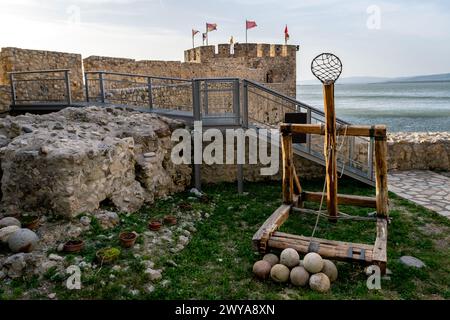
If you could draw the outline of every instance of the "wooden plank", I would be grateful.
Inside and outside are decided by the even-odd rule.
[[[377,202],[376,198],[371,197],[361,196],[348,195],[338,194],[337,197],[339,205],[349,205],[362,207],[377,208]],[[303,192],[301,196],[304,201],[318,202],[319,203],[321,202],[323,193],[319,192]]]
[[[275,237],[281,237],[293,239],[301,240],[309,242],[311,238],[309,237],[302,236],[284,233],[282,232],[274,232],[273,235]],[[341,245],[348,246],[353,244],[355,243],[339,241],[318,238],[314,238],[314,241],[317,241],[323,244],[327,244],[336,246],[337,245]],[[368,250],[372,250],[374,246],[373,245],[365,244],[358,244],[357,247],[362,248]]]
[[[355,243],[350,243],[335,241],[333,241],[331,245],[328,240],[322,241],[325,239],[314,239],[314,242],[319,243],[318,252],[322,257],[335,260],[358,262],[366,264],[372,263],[373,259],[373,246]],[[268,245],[269,248],[283,250],[287,248],[293,248],[302,254],[306,254],[309,252],[310,238],[303,238],[279,237],[280,233],[275,233],[269,238]],[[349,252],[351,248],[353,253],[352,257],[349,257]]]
[[[336,125],[336,133],[343,136],[344,135],[351,137],[351,136],[370,137],[377,137],[381,138],[386,136],[386,126],[382,125],[371,126],[363,125]],[[295,134],[303,133],[308,134],[325,135],[325,125],[321,124],[280,124],[280,131],[289,131]]]
[[[293,194],[294,185],[293,162],[292,133],[283,133],[282,138],[282,150],[283,172],[283,181],[282,185],[283,191],[283,200],[284,204],[291,205],[293,204]]]
[[[387,219],[381,218],[377,222],[377,235],[374,247],[373,254],[373,261],[380,267],[383,274],[385,274],[386,270],[388,257],[387,256],[387,248],[388,228],[388,224]]]
[[[324,144],[324,153],[326,165],[326,174],[327,196],[327,208],[329,216],[334,217],[339,216],[337,194],[338,185],[336,143],[336,118],[334,100],[334,84],[326,84],[323,86],[324,96],[324,100],[325,120],[326,124]],[[336,222],[336,219],[331,218],[330,221]]]
[[[296,189],[295,195],[299,195],[303,192],[299,178],[297,174],[295,166],[293,164],[293,171],[294,181]]]
[[[259,250],[264,249],[269,238],[272,234],[274,232],[288,219],[291,209],[291,205],[282,205],[267,219],[261,227],[255,234],[252,239],[255,250]]]
[[[389,213],[388,184],[387,178],[388,180],[387,153],[387,143],[386,138],[382,139],[377,139],[375,142],[375,163],[376,185],[377,211],[377,215],[380,217],[388,217]]]

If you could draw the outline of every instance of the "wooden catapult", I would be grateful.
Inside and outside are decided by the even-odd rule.
[[[386,270],[387,260],[387,234],[389,218],[386,153],[387,154],[386,126],[363,126],[355,125],[337,126],[334,102],[334,84],[341,74],[342,70],[342,64],[338,57],[328,53],[324,53],[315,58],[312,64],[312,70],[314,74],[323,84],[325,115],[325,124],[281,124],[283,173],[283,205],[276,210],[265,222],[253,237],[254,248],[263,254],[268,252],[272,249],[281,250],[292,248],[303,254],[315,252],[328,259],[352,262],[356,262],[367,265],[378,265],[384,274]],[[290,212],[311,213],[311,210],[303,209],[303,205],[305,201],[323,203],[326,196],[327,217],[333,224],[341,218],[351,219],[351,216],[342,216],[338,210],[338,205],[349,205],[363,207],[376,208],[376,239],[374,245],[328,240],[311,237],[288,234],[277,231],[289,217]],[[337,193],[337,134],[352,137],[368,137],[375,140],[375,156],[376,198],[350,195],[341,195]],[[326,165],[326,194],[322,193],[303,191],[294,166],[292,142],[294,134],[312,134],[324,136],[324,150]],[[318,210],[318,217],[325,215]]]

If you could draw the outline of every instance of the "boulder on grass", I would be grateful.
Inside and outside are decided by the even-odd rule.
[[[3,243],[8,243],[8,240],[11,234],[12,234],[21,228],[15,225],[10,225],[12,226],[5,227],[0,229],[0,241]]]
[[[21,226],[21,222],[17,219],[13,217],[6,217],[0,220],[0,228],[3,228],[11,226],[16,226],[20,228]]]
[[[8,245],[11,251],[15,253],[21,252],[28,253],[34,250],[39,240],[38,236],[32,231],[28,229],[19,229],[9,236]]]

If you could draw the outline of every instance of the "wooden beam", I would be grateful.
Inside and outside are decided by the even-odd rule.
[[[323,86],[324,96],[324,100],[325,120],[326,124],[324,144],[324,153],[326,165],[326,174],[327,196],[327,209],[330,217],[336,217],[339,215],[337,198],[338,180],[337,170],[336,135],[336,118],[334,100],[334,83],[330,84],[326,84]],[[330,221],[336,222],[336,219],[331,218]]]
[[[324,258],[335,260],[358,262],[365,264],[371,264],[373,260],[373,246],[365,244],[354,243],[335,241],[315,238],[311,240],[315,243],[316,252]],[[302,254],[306,254],[310,252],[311,238],[307,237],[292,235],[278,232],[274,232],[272,236],[269,239],[268,244],[269,248],[281,250],[288,248],[293,248]]]
[[[337,197],[339,205],[347,205],[363,207],[376,208],[377,206],[377,202],[376,198],[363,196],[346,195],[338,194]],[[320,203],[322,199],[323,193],[319,192],[303,192],[300,198],[304,201],[307,201]]]
[[[387,262],[387,246],[388,228],[388,224],[387,219],[381,218],[377,220],[377,235],[374,247],[373,254],[373,259],[374,263],[380,267],[382,274],[386,274]]]
[[[282,185],[283,191],[283,200],[284,204],[291,205],[293,204],[293,197],[294,181],[293,160],[292,137],[292,133],[283,133],[282,138],[282,150],[283,172],[283,181]]]
[[[342,136],[345,135],[351,137],[351,136],[370,137],[386,137],[386,133],[387,131],[386,126],[382,125],[371,126],[359,125],[336,125],[336,133]],[[308,134],[325,135],[325,125],[321,124],[280,124],[280,131],[291,132],[295,134]]]
[[[389,213],[388,185],[388,179],[387,154],[387,143],[386,139],[376,139],[375,144],[375,164],[376,186],[377,210],[377,215],[380,217],[388,217]]]
[[[291,209],[291,205],[282,205],[269,217],[261,227],[255,234],[252,239],[254,248],[259,251],[263,253],[265,252],[268,239],[272,234],[274,232],[288,219]]]
[[[296,189],[297,192],[294,194],[299,195],[303,192],[299,178],[297,174],[295,166],[293,164],[293,171],[294,181]]]

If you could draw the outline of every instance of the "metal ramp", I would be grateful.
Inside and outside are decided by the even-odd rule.
[[[70,82],[70,71],[66,69],[24,72],[11,72],[10,76],[12,100],[10,113],[14,115],[26,113],[45,113],[54,112],[69,107],[104,106],[129,108],[142,112],[150,112],[181,120],[192,125],[194,121],[202,121],[203,127],[212,127],[221,129],[234,128],[277,129],[287,113],[306,113],[307,124],[325,124],[324,113],[320,110],[303,103],[254,81],[231,78],[219,78],[185,79],[113,72],[98,71],[85,73],[85,101],[72,101]],[[374,139],[342,136],[338,139],[340,147],[338,158],[340,172],[350,177],[372,186],[375,186],[373,162]],[[324,166],[323,137],[307,135],[307,143],[294,144],[294,154]],[[238,164],[238,185],[241,192],[243,187],[243,166]],[[200,165],[194,165],[196,186],[200,188]],[[346,126],[347,122],[337,119],[337,125]]]

